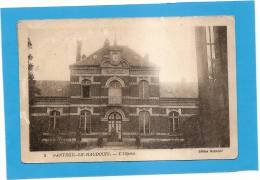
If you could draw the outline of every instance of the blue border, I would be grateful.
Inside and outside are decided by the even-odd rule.
[[[2,9],[3,67],[5,106],[5,113],[7,156],[7,175],[9,179],[24,178],[72,177],[93,176],[118,175],[151,174],[193,173],[214,172],[221,172],[245,170],[258,170],[257,139],[257,124],[256,101],[256,72],[255,49],[254,2],[222,2],[200,3],[185,3],[150,5],[131,5],[109,6],[75,7],[30,8],[22,8]],[[235,16],[236,24],[237,71],[238,122],[239,146],[239,155],[237,159],[233,160],[212,160],[190,161],[172,161],[128,162],[76,163],[42,164],[25,164],[21,163],[20,150],[19,101],[18,50],[16,25],[19,20],[41,19],[88,18],[138,17],[182,16],[208,16],[210,15],[230,15]]]

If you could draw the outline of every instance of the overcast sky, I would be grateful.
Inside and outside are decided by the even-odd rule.
[[[35,78],[39,80],[69,80],[69,65],[75,62],[76,58],[76,40],[82,40],[82,54],[89,55],[94,51],[102,47],[106,38],[110,40],[111,44],[116,38],[118,45],[126,45],[137,52],[142,56],[148,53],[150,61],[154,62],[161,68],[160,77],[160,81],[171,81],[178,82],[182,80],[189,82],[197,82],[196,56],[195,47],[194,26],[191,25],[190,21],[179,18],[133,18],[129,19],[97,19],[75,20],[65,20],[33,21],[29,23],[29,29],[28,34],[31,39],[33,46],[32,53],[34,57],[33,61],[35,66]]]

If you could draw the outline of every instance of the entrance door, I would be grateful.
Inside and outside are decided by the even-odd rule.
[[[108,128],[109,140],[112,141],[120,141],[122,140],[122,136],[121,127],[122,118],[121,114],[120,114],[117,112],[112,112],[108,117]]]

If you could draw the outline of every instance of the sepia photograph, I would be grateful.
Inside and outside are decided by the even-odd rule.
[[[235,48],[235,19],[230,16],[216,16],[214,17],[179,17],[133,18],[80,19],[44,20],[20,21],[17,25],[18,30],[21,128],[21,147],[22,159],[23,163],[70,162],[121,161],[174,160],[212,159],[234,159],[238,156],[237,145],[236,69]]]

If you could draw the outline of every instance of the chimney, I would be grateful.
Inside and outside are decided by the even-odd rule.
[[[81,41],[77,41],[77,45],[76,56],[76,62],[82,61],[81,60],[81,50],[82,42]]]
[[[110,45],[110,43],[108,39],[106,38],[104,42],[104,47],[109,47]]]

